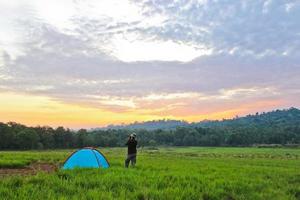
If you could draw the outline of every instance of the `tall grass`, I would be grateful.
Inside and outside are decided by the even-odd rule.
[[[184,199],[188,200],[199,199],[222,199],[226,200],[233,199],[300,199],[300,149],[271,149],[239,148],[162,148],[158,150],[144,150],[139,153],[136,168],[124,169],[123,164],[125,153],[125,149],[118,148],[102,149],[112,165],[110,169],[92,169],[62,170],[50,174],[40,173],[35,176],[14,177],[2,178],[0,182],[0,199],[127,199]],[[24,160],[62,163],[70,151],[44,152],[10,152],[0,153],[0,162],[17,154],[17,160]]]

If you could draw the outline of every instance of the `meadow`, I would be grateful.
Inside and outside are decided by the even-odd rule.
[[[125,148],[100,148],[99,150],[105,154],[112,166],[108,169],[92,169],[58,170],[50,173],[40,172],[35,175],[14,175],[0,176],[0,199],[6,199],[10,200],[17,199],[123,199],[184,199],[188,200],[199,199],[222,199],[226,200],[243,199],[263,200],[268,199],[292,199],[296,200],[300,199],[300,149],[276,148],[224,148],[202,147],[185,147],[171,148],[163,147],[161,148],[149,148],[139,149],[137,164],[135,168],[124,169]],[[72,150],[53,150],[49,151],[0,151],[0,169],[21,168],[34,163],[51,163],[60,167]]]

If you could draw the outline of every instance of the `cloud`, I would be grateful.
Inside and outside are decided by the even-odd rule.
[[[194,47],[193,45],[186,44],[182,42],[175,42],[171,40],[166,41],[149,38],[144,38],[140,41],[139,36],[135,35],[129,35],[127,34],[125,39],[122,35],[117,35],[113,37],[112,42],[112,46],[113,46],[111,51],[114,56],[120,60],[125,62],[146,61],[151,61],[155,60],[164,61],[177,61],[186,62],[194,59],[200,56],[207,55],[211,54],[212,50],[205,47],[200,48],[199,46]]]
[[[245,104],[275,106],[294,106],[300,104],[295,100],[300,97],[300,65],[300,32],[299,15],[300,3],[292,1],[279,2],[271,1],[232,1],[227,2],[213,1],[146,1],[67,1],[41,3],[40,1],[22,1],[0,2],[0,52],[0,90],[26,94],[47,96],[56,101],[109,110],[115,112],[130,112],[153,113],[159,115],[181,116],[196,115],[211,112],[233,110],[237,106],[249,109]]]

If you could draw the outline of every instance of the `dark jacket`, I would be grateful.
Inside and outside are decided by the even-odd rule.
[[[133,138],[134,139],[129,139],[126,144],[128,147],[128,155],[131,154],[136,154],[137,152],[137,141]]]

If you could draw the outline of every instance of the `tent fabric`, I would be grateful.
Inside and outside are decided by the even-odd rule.
[[[101,154],[98,150],[91,148],[85,148],[77,151],[72,154],[71,155],[65,162],[62,168],[65,169],[84,168],[108,168],[109,166],[109,164],[107,160],[102,153]]]

